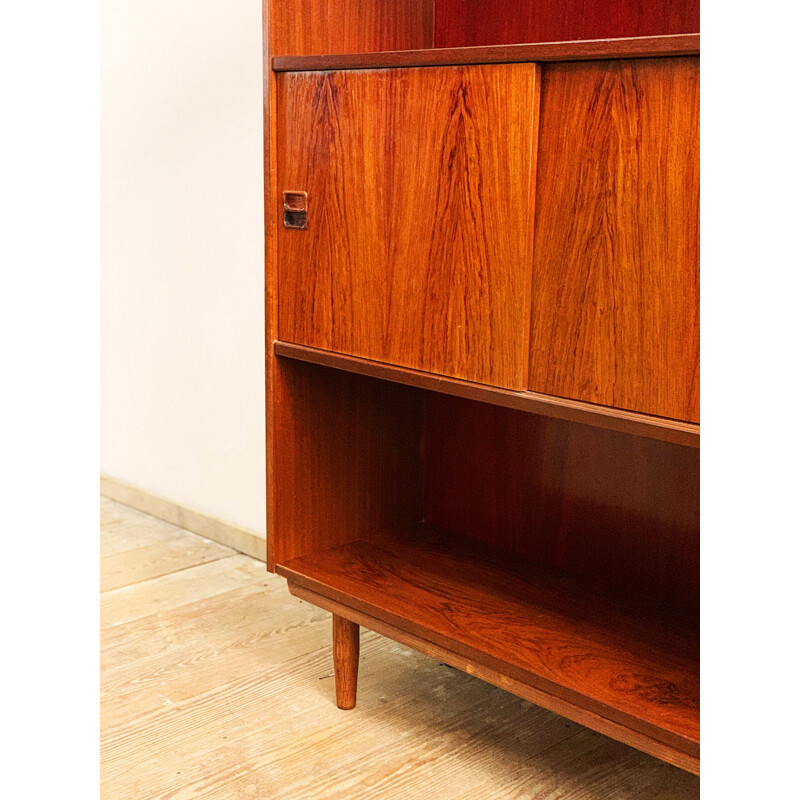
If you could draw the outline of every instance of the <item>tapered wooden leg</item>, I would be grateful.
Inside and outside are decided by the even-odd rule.
[[[333,656],[337,706],[341,709],[351,709],[355,706],[356,700],[360,637],[359,625],[337,615],[333,613]]]

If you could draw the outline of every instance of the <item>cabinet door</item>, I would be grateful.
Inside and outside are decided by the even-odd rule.
[[[290,73],[278,75],[278,203],[283,203],[282,191],[307,192],[306,229],[278,228],[278,332],[282,340],[478,382],[518,389],[527,384],[533,220],[532,215],[533,162],[537,132],[537,66],[528,64]]]
[[[688,421],[699,421],[699,58],[673,58],[548,65],[543,70],[534,265],[530,386],[531,390]]]

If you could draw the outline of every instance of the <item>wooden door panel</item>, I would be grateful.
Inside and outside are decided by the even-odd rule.
[[[278,75],[279,189],[308,192],[308,217],[306,230],[278,230],[278,336],[283,340],[497,386],[523,389],[527,383],[532,245],[532,181],[537,121],[538,68],[531,64],[292,73]]]
[[[699,422],[699,58],[674,58],[547,65],[543,73],[536,203],[537,207],[533,274],[530,388],[535,391],[684,420]]]

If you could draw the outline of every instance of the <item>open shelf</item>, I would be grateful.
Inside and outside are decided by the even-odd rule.
[[[548,62],[698,55],[700,47],[700,34],[675,34],[671,35],[525,44],[497,45],[339,54],[276,56],[272,58],[272,69],[276,72],[404,67],[527,62]]]
[[[360,540],[278,564],[277,570],[302,597],[303,590],[411,633],[420,639],[493,671],[495,684],[504,685],[497,675],[533,688],[558,702],[549,706],[581,723],[585,711],[615,726],[605,731],[620,738],[619,726],[639,736],[630,742],[641,746],[643,737],[673,752],[672,762],[688,766],[699,757],[699,639],[697,629],[671,619],[638,602],[595,592],[590,586],[552,570],[509,559],[486,545],[469,542],[424,522],[379,537]]]
[[[274,345],[274,355],[329,367],[371,377],[536,414],[696,448],[700,446],[700,426],[696,424],[527,391],[514,391],[447,377],[292,343],[276,341]]]

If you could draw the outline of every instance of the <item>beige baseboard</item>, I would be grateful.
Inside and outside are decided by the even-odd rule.
[[[117,479],[101,475],[100,480],[100,495],[161,519],[244,553],[262,561],[266,562],[266,540],[256,532],[231,524],[178,504],[147,491],[131,485]]]

